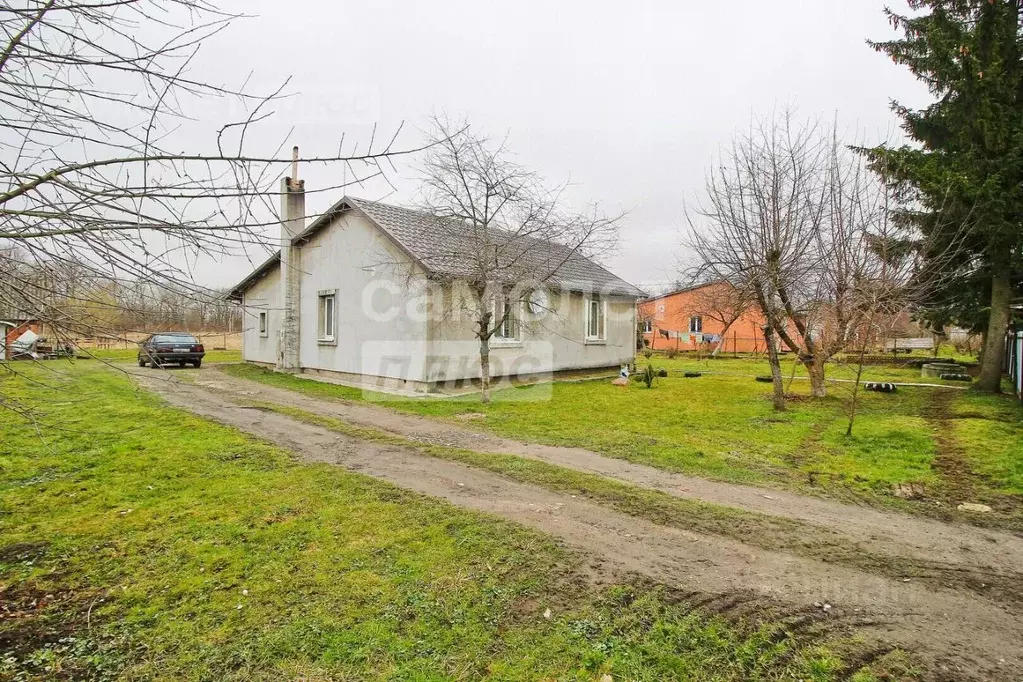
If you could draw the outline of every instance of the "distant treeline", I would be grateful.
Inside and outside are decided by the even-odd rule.
[[[4,266],[0,271],[0,319],[37,319],[68,337],[84,336],[89,337],[115,336],[129,332],[159,329],[172,329],[232,332],[241,329],[241,311],[236,305],[224,299],[222,290],[199,287],[186,282],[171,287],[165,282],[156,285],[123,277],[103,277],[92,267],[82,266],[73,259],[40,262],[8,249],[0,257]]]

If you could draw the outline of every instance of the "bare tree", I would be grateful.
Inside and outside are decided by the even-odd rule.
[[[738,135],[707,181],[707,203],[698,211],[707,223],[701,231],[691,220],[691,245],[705,271],[749,289],[767,320],[769,352],[775,335],[807,368],[813,397],[826,396],[825,363],[850,345],[854,331],[860,328],[871,313],[864,296],[884,273],[885,263],[874,247],[882,226],[888,225],[886,193],[883,184],[839,140],[835,128],[827,128],[814,121],[798,124],[789,111],[756,122],[747,133]],[[780,373],[776,357],[772,361],[777,405],[781,405]]]
[[[283,97],[286,84],[273,92],[254,93],[241,77],[236,87],[214,83],[191,71],[199,50],[236,18],[206,0],[120,0],[116,2],[88,2],[84,0],[24,0],[4,5],[0,20],[6,39],[0,46],[0,310],[43,319],[57,335],[95,334],[101,319],[81,312],[109,300],[80,283],[98,280],[129,286],[138,281],[149,285],[136,296],[153,295],[163,288],[208,302],[208,291],[195,282],[191,269],[199,256],[225,256],[264,246],[264,231],[277,224],[277,180],[293,159],[280,153],[283,139],[269,144],[256,133]],[[305,160],[339,166],[337,175],[355,182],[384,173],[381,162],[394,154],[393,137],[383,145],[345,147],[343,135],[336,152]],[[207,141],[183,152],[180,129],[197,130],[190,111],[218,106],[236,113],[208,132]],[[46,286],[26,287],[21,279],[26,269],[50,273]]]
[[[883,183],[884,191],[871,195],[878,198],[877,203],[863,202],[873,210],[875,218],[859,222],[861,233],[848,236],[865,246],[871,257],[863,259],[862,273],[850,291],[850,306],[856,310],[855,323],[849,331],[855,342],[855,376],[848,401],[846,437],[852,436],[859,405],[859,397],[867,352],[872,348],[883,347],[885,340],[892,338],[894,327],[927,304],[934,294],[954,279],[952,264],[960,261],[964,253],[968,223],[950,227],[941,233],[952,237],[940,244],[924,236],[915,226],[892,218],[897,214],[890,209],[894,201],[887,183]]]
[[[818,123],[796,125],[791,112],[755,122],[747,133],[737,134],[717,165],[708,175],[706,186],[706,202],[696,211],[706,224],[698,228],[691,217],[689,244],[706,274],[751,292],[766,320],[765,333],[774,380],[776,409],[784,409],[784,392],[775,338],[779,337],[793,350],[801,350],[788,331],[788,319],[796,316],[794,292],[801,292],[809,268],[816,265],[813,252],[814,234],[823,213],[820,180],[827,161],[827,147],[822,141]],[[812,348],[800,357],[812,361]]]
[[[585,214],[568,209],[564,194],[565,185],[549,188],[539,175],[509,160],[510,153],[504,143],[495,143],[466,124],[455,125],[445,119],[435,117],[432,142],[423,162],[423,208],[438,217],[436,247],[429,260],[447,263],[446,271],[457,271],[459,283],[469,292],[466,298],[456,301],[461,313],[471,316],[479,346],[482,401],[490,402],[491,340],[496,334],[513,335],[522,322],[518,317],[519,302],[531,291],[558,283],[567,278],[567,268],[584,256],[591,257],[607,252],[616,243],[620,216],[607,216],[593,206]]]
[[[738,282],[738,286],[722,279],[697,289],[693,293],[693,312],[718,322],[721,327],[721,338],[712,352],[712,356],[717,356],[726,345],[727,335],[732,326],[751,310],[757,309],[754,293],[747,282]]]

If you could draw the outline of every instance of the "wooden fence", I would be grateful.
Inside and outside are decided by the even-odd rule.
[[[134,349],[137,345],[151,334],[142,332],[127,332],[117,337],[82,337],[73,340],[74,346],[82,349],[93,350]],[[191,332],[210,349],[240,350],[242,333],[236,332],[229,333],[213,331],[209,332]]]

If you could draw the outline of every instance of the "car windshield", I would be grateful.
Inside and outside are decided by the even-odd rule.
[[[157,335],[152,338],[152,343],[163,344],[190,345],[199,343],[193,336],[187,335]]]

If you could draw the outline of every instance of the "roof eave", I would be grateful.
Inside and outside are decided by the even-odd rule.
[[[716,284],[729,283],[724,279],[719,279],[674,290],[655,296],[644,296],[644,301],[655,301],[673,296],[692,292]]]
[[[359,200],[346,195],[332,206],[328,211],[320,215],[308,228],[292,239],[291,244],[300,246],[306,243],[318,232],[327,227],[334,218],[346,210],[354,211],[367,220],[388,238],[396,248],[416,265],[424,270],[427,275],[434,274],[435,270],[427,265],[413,253],[383,225],[377,220],[359,204]]]
[[[243,300],[244,292],[248,290],[253,284],[267,275],[275,266],[279,266],[280,258],[280,252],[278,251],[272,255],[245,278],[224,295],[224,299],[240,302]]]

